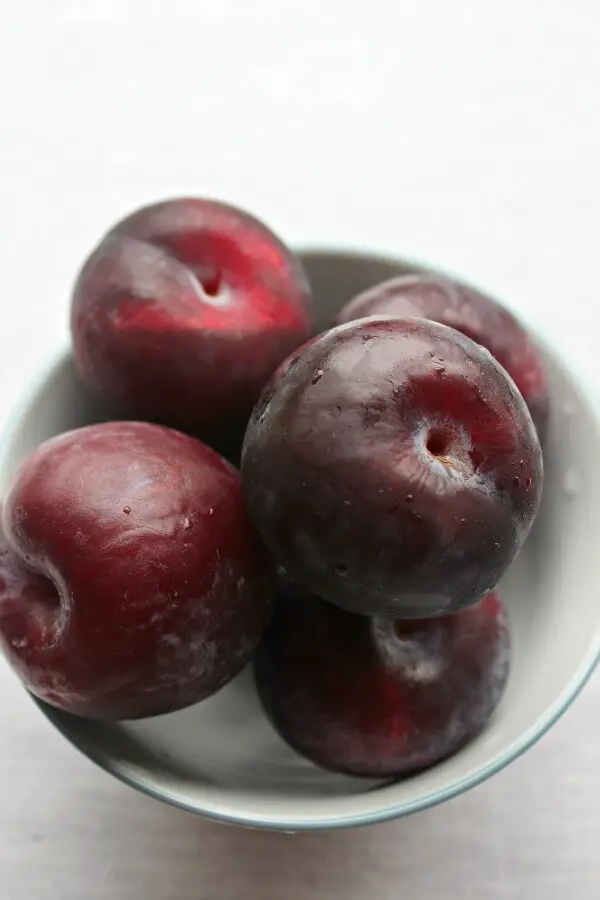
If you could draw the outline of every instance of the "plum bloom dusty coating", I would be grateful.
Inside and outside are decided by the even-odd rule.
[[[549,401],[548,380],[541,354],[526,330],[512,313],[492,298],[463,283],[432,273],[421,273],[393,278],[362,292],[346,304],[335,321],[339,324],[373,316],[416,317],[430,319],[454,328],[485,347],[507,371],[521,392],[528,406],[542,443],[547,432],[549,416]]]
[[[448,757],[482,731],[501,698],[509,675],[510,645],[506,614],[498,595],[492,593],[476,605],[452,615],[424,620],[399,621],[352,615],[311,595],[298,585],[287,585],[276,603],[274,617],[257,656],[256,673],[259,692],[272,723],[290,745],[321,767],[353,775],[379,777],[405,776],[432,765]]]
[[[40,698],[63,709],[86,716],[119,719],[168,713],[209,696],[241,670],[261,637],[271,610],[272,582],[264,551],[244,511],[238,474],[228,463],[199,441],[170,429],[145,423],[109,422],[68,432],[42,444],[20,467],[4,506],[0,552],[0,646],[27,687]]]
[[[242,483],[248,508],[267,545],[290,574],[320,596],[351,611],[372,615],[421,618],[446,613],[478,601],[494,587],[518,552],[536,515],[542,489],[543,463],[537,434],[524,400],[506,373],[487,351],[457,331],[431,321],[372,318],[334,328],[305,345],[278,370],[260,398],[247,429],[242,460]]]
[[[310,290],[300,262],[265,225],[241,210],[215,201],[183,197],[146,207],[119,222],[105,236],[83,266],[76,283],[72,301],[71,324],[76,365],[85,384],[130,417],[156,421],[210,439],[223,429],[241,435],[258,394],[278,364],[310,334]]]

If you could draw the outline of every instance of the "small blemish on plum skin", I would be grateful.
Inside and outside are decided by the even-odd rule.
[[[129,506],[125,506],[123,509],[123,513],[127,515],[129,515],[131,512],[131,507]]]

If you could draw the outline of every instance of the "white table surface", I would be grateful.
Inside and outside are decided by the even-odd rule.
[[[600,192],[600,9],[594,0],[418,0],[390,3],[380,0],[210,0],[21,0],[3,6],[0,21],[0,413],[3,419],[18,393],[48,351],[65,337],[69,288],[79,263],[97,237],[118,216],[145,201],[183,193],[213,194],[252,209],[291,241],[365,244],[436,262],[465,274],[503,296],[546,333],[598,391]],[[535,749],[482,787],[444,806],[400,822],[352,832],[291,837],[243,831],[204,822],[153,802],[111,780],[68,746],[36,711],[4,664],[0,662],[0,897],[4,900],[291,900],[455,900],[596,900],[600,895],[600,675],[594,679],[569,713]]]

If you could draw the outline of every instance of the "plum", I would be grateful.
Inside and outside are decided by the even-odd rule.
[[[256,657],[256,683],[267,714],[283,738],[300,753],[326,769],[353,775],[379,777],[406,776],[447,758],[481,732],[501,698],[509,673],[510,644],[506,613],[497,594],[491,593],[476,605],[447,616],[423,620],[399,620],[354,615],[325,602],[289,581],[275,605],[275,613]]]
[[[0,540],[0,646],[24,683],[36,696],[62,709],[88,717],[128,719],[166,713],[189,705],[215,692],[243,668],[259,641],[270,614],[273,587],[270,562],[244,510],[238,474],[226,461],[197,440],[162,426],[132,422],[108,422],[71,431],[45,442],[27,458],[16,475],[3,509],[3,533]]]
[[[372,316],[416,317],[430,319],[455,328],[486,348],[511,376],[526,401],[542,443],[546,435],[549,417],[548,379],[540,352],[526,330],[511,312],[492,298],[461,282],[434,273],[421,273],[392,278],[359,294],[346,304],[335,320],[339,324]]]
[[[476,602],[493,589],[521,547],[535,517],[542,491],[543,463],[538,437],[526,404],[507,373],[486,350],[453,328],[422,319],[369,318],[337,327],[308,342],[278,369],[256,405],[247,429],[242,456],[242,485],[248,508],[269,549],[292,576],[325,599],[358,613],[406,618],[422,618],[447,613]]]
[[[76,366],[84,383],[93,393],[103,398],[117,414],[172,426],[204,439],[222,450],[240,445],[248,417],[264,384],[281,361],[311,334],[310,289],[300,262],[265,225],[243,211],[216,201],[182,197],[148,206],[123,219],[108,232],[85,263],[75,285],[72,302],[71,325]]]

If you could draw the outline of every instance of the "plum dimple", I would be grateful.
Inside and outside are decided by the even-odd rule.
[[[548,380],[544,363],[539,352],[525,329],[509,311],[494,300],[468,285],[434,273],[422,273],[396,277],[370,288],[349,301],[335,319],[338,324],[353,321],[372,316],[415,317],[427,318],[458,330],[488,350],[510,375],[526,401],[541,440],[545,438],[548,426],[549,410]],[[439,374],[444,372],[443,360],[436,367]]]
[[[354,612],[416,618],[445,613],[476,602],[495,585],[522,545],[538,508],[544,476],[539,440],[526,405],[499,364],[468,337],[430,320],[370,319],[336,327],[305,345],[299,353],[300,362],[290,370],[284,364],[268,386],[268,404],[259,403],[261,415],[250,420],[242,458],[242,483],[248,507],[268,546],[289,572],[323,598]],[[444,360],[443,380],[435,369]],[[314,383],[316,372],[325,373]]]
[[[71,325],[76,366],[86,386],[114,405],[118,414],[171,425],[198,436],[234,457],[253,405],[268,378],[280,362],[310,335],[310,291],[300,263],[265,225],[243,212],[218,202],[185,197],[145,207],[115,225],[85,262],[75,285],[72,302]]]
[[[170,712],[210,695],[239,672],[257,643],[269,616],[272,590],[270,566],[244,510],[238,475],[228,463],[199,441],[166,428],[140,422],[109,422],[62,434],[40,446],[20,468],[6,501],[4,555],[0,555],[0,632],[7,657],[32,692],[48,702],[72,712],[93,717],[132,718]]]
[[[379,777],[404,776],[434,764],[452,754],[484,728],[502,696],[509,674],[510,644],[505,610],[497,594],[490,594],[472,608],[438,619],[402,621],[353,615],[323,601],[289,580],[282,584],[273,619],[257,657],[256,672],[259,693],[274,726],[295,749],[325,768],[354,775]]]

